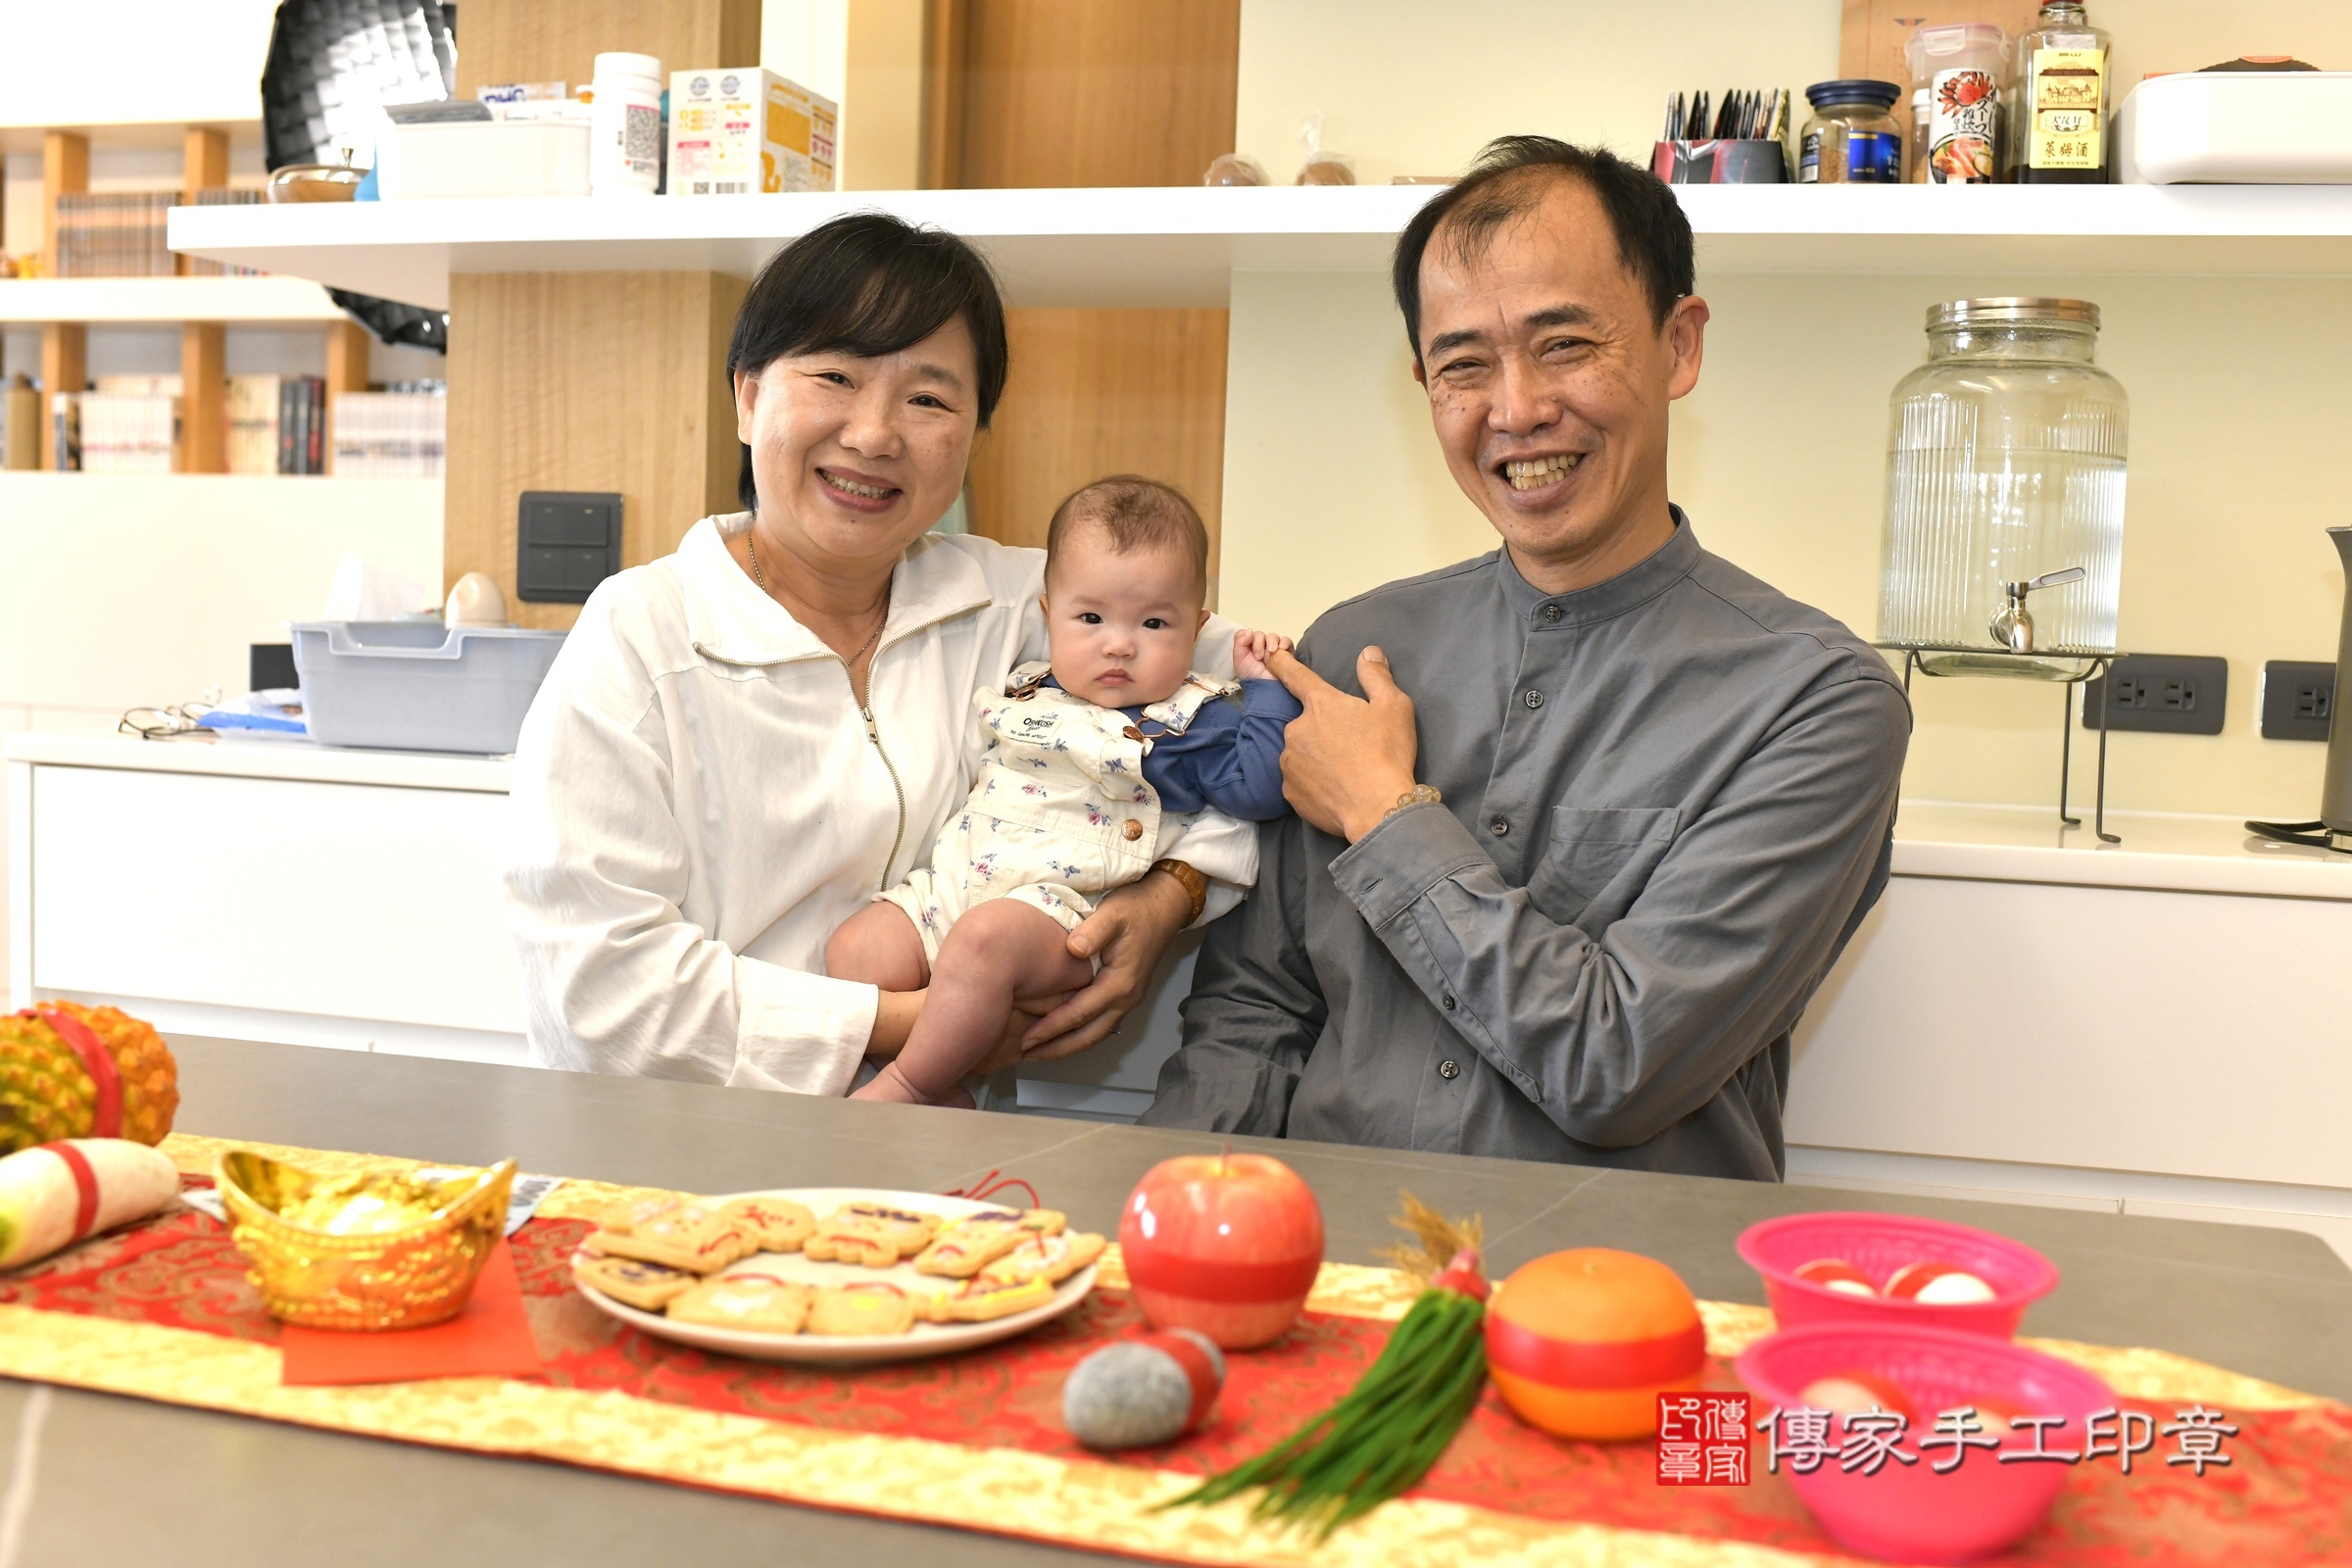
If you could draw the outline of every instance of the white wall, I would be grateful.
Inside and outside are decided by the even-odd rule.
[[[1925,351],[1921,315],[1930,302],[1974,294],[2061,293],[2096,300],[2106,314],[2100,356],[2132,396],[2133,430],[2120,638],[2126,648],[2230,659],[2230,710],[2223,737],[2123,735],[2114,742],[2110,801],[2136,808],[2308,817],[2316,808],[2324,747],[2258,738],[2255,684],[2265,659],[2331,659],[2344,579],[2322,530],[2341,518],[2342,366],[2352,348],[2352,282],[2336,279],[1702,276],[1714,315],[1701,385],[1674,416],[1673,489],[1709,548],[1873,634],[1887,394]],[[1294,132],[1305,108],[1327,110],[1327,146],[1357,155],[1362,179],[1456,169],[1491,135],[1523,128],[1645,150],[1664,93],[1675,87],[1804,84],[1836,71],[1838,8],[1826,0],[1619,7],[1592,0],[1482,0],[1449,8],[1443,27],[1402,0],[1274,0],[1244,6],[1239,142],[1286,178],[1298,166]],[[1261,274],[1236,278],[1229,366],[1221,593],[1226,613],[1294,633],[1348,594],[1493,548],[1494,536],[1443,469],[1395,310],[1380,277]],[[2055,794],[2058,698],[2046,687],[1954,679],[1923,688],[1905,791],[1932,799],[2030,804]],[[2097,18],[2118,32],[2119,73],[2278,49],[2352,67],[2352,9],[2307,1],[2265,8],[2257,29],[2232,32],[2223,8],[2109,0]]]

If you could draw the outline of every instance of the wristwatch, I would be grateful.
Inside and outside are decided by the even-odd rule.
[[[1205,876],[1187,862],[1173,858],[1163,858],[1154,862],[1149,869],[1167,873],[1181,884],[1189,896],[1191,907],[1186,923],[1187,927],[1200,919],[1205,907],[1208,884]]]

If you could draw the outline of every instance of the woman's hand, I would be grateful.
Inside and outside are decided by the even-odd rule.
[[[1056,1060],[1091,1048],[1108,1036],[1143,998],[1168,945],[1191,918],[1192,901],[1184,885],[1166,871],[1153,871],[1137,882],[1110,892],[1068,938],[1068,951],[1077,957],[1100,957],[1101,967],[1093,982],[1038,1020],[1025,1034],[1023,1060]]]

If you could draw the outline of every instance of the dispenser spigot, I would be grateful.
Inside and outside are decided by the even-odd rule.
[[[1988,620],[1988,629],[1993,640],[2013,654],[2031,654],[2034,648],[2034,622],[2027,607],[2027,597],[2034,591],[2080,581],[2086,576],[2086,568],[2078,565],[2049,572],[2029,581],[2004,582],[2005,602]]]

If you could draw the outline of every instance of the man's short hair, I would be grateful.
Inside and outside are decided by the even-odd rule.
[[[1508,135],[1490,142],[1461,179],[1421,208],[1401,232],[1394,258],[1392,282],[1417,365],[1420,359],[1420,268],[1431,239],[1443,230],[1446,247],[1456,256],[1474,257],[1500,227],[1536,209],[1558,178],[1574,179],[1593,194],[1612,226],[1621,264],[1648,295],[1654,325],[1662,328],[1676,302],[1695,291],[1691,226],[1668,184],[1604,148],[1587,148],[1540,135]]]
[[[1143,549],[1177,547],[1188,553],[1194,565],[1197,591],[1206,596],[1209,543],[1206,528],[1196,507],[1180,488],[1134,474],[1116,474],[1086,484],[1062,501],[1053,514],[1048,533],[1048,577],[1052,575],[1054,559],[1070,528],[1091,523],[1106,531],[1113,554],[1126,554]]]

